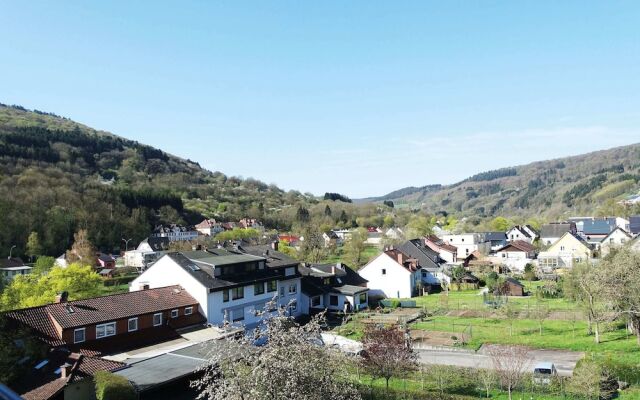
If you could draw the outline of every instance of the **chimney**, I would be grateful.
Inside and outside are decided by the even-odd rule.
[[[66,291],[64,291],[57,294],[55,299],[55,303],[66,303],[68,299],[68,292]]]
[[[271,243],[271,247],[274,251],[278,251],[279,246],[279,242],[280,241],[276,240]]]
[[[403,253],[399,252],[397,252],[397,260],[400,265],[404,265],[404,257]]]
[[[334,265],[331,266],[331,271],[332,275],[335,275],[336,273],[336,266]]]
[[[66,364],[61,365],[60,368],[61,374],[61,378],[67,378],[69,377],[71,373],[72,365],[67,362],[64,363]]]
[[[337,262],[335,266],[336,269],[343,270],[342,264],[339,262]]]

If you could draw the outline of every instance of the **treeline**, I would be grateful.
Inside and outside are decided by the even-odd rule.
[[[516,168],[504,168],[483,172],[472,176],[465,181],[475,182],[484,181],[488,181],[510,176],[516,176],[517,172]]]
[[[324,194],[324,200],[339,201],[350,203],[353,201],[348,197],[344,195],[337,193],[328,193],[328,192]]]

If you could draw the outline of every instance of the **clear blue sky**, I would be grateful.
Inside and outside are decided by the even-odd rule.
[[[95,127],[152,145],[230,175],[251,176],[282,187],[321,194],[332,190],[356,197],[379,195],[404,186],[454,182],[479,171],[632,143],[640,141],[640,2],[636,1],[443,1],[311,1],[91,2],[82,1],[46,2],[1,0],[0,13],[0,101],[54,112]]]

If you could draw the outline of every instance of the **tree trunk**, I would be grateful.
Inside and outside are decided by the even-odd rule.
[[[588,312],[587,315],[587,333],[588,335],[592,335],[593,334],[592,325],[592,321],[590,312]]]
[[[511,400],[512,400],[512,390],[511,386],[508,386],[508,399]]]
[[[600,342],[599,321],[595,321],[595,343],[599,344]]]

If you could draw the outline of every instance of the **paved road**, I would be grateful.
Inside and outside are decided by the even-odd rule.
[[[416,350],[421,363],[427,364],[448,365],[475,368],[492,368],[492,364],[490,358],[486,355],[486,351],[483,345],[477,352],[461,350],[448,350],[444,349],[436,350]],[[527,368],[532,371],[534,365],[539,362],[553,362],[560,376],[571,376],[577,362],[585,354],[578,352],[556,350],[531,350],[531,356],[532,360],[529,364]]]

